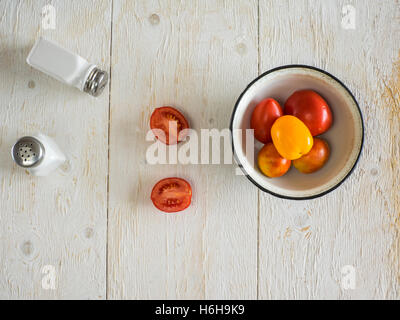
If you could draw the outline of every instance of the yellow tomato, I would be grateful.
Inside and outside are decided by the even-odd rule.
[[[291,160],[297,159],[308,153],[311,149],[313,145],[313,138],[308,128],[302,121],[295,117],[290,115],[285,115],[276,120],[271,128],[271,135],[273,143],[280,155],[284,158]]]

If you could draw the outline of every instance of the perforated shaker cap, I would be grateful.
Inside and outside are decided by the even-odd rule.
[[[12,149],[12,156],[14,161],[20,166],[26,168],[34,167],[39,165],[43,158],[45,153],[45,149],[41,142],[35,138],[30,136],[26,136],[19,139],[14,145]]]

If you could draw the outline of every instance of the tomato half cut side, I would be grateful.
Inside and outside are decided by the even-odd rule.
[[[168,145],[177,143],[182,140],[183,140],[184,136],[180,135],[181,131],[189,128],[188,122],[184,116],[176,109],[172,107],[168,106],[163,106],[165,107],[156,108],[153,112],[150,119],[150,126],[154,134],[159,140]]]
[[[183,210],[187,208],[191,203],[192,191],[190,184],[185,180],[180,178],[173,177],[163,179],[156,183],[152,190],[151,199],[156,208],[164,212],[170,213],[174,212],[178,212]]]

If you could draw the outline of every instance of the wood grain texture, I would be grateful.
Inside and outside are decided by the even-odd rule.
[[[356,30],[346,30],[341,28],[342,8],[348,1],[268,1],[260,0],[260,59],[261,71],[280,65],[294,63],[307,64],[319,67],[337,76],[353,91],[363,113],[365,125],[365,143],[360,162],[351,177],[337,190],[321,198],[309,201],[292,201],[280,200],[260,192],[260,225],[259,298],[336,299],[399,298],[399,165],[399,71],[398,66],[400,38],[399,1],[384,1],[378,2],[350,1],[356,10]],[[341,286],[341,268],[346,265],[353,265],[356,271],[356,286],[354,290],[344,290]]]
[[[144,140],[149,127],[149,118],[154,108],[165,105],[175,106],[185,114],[194,130],[209,128],[228,128],[230,114],[237,95],[257,73],[257,2],[245,1],[115,1],[113,23],[112,76],[110,157],[109,263],[108,298],[199,299],[233,298],[240,299],[256,298],[257,224],[257,190],[241,176],[236,176],[232,165],[151,165],[145,163],[146,149],[152,144]],[[181,214],[164,215],[153,207],[150,196],[153,185],[159,180],[171,176],[186,178],[193,186],[193,201],[191,207]]]
[[[98,99],[62,84],[29,67],[25,60],[35,40],[42,35],[108,69],[109,65],[111,14],[110,1],[51,1],[56,10],[56,30],[43,30],[41,26],[41,9],[49,1],[0,1],[0,91],[2,103],[0,117],[0,299],[51,299],[58,298],[101,299],[106,297],[106,244],[107,176],[108,90]],[[20,137],[41,132],[54,138],[62,149],[69,157],[69,161],[49,177],[41,178],[35,177],[15,165],[10,156],[11,145]],[[46,265],[54,266],[56,273],[55,290],[43,290],[42,285],[42,268]]]
[[[398,0],[372,1],[350,0],[319,1],[303,0],[202,0],[190,1],[168,0],[17,1],[3,0],[0,4],[0,93],[2,104],[0,115],[0,299],[119,299],[277,299],[282,298],[315,299],[400,298],[400,46],[400,4]],[[308,201],[281,200],[259,191],[244,176],[236,176],[234,165],[151,165],[146,162],[146,150],[153,143],[145,140],[151,113],[156,106],[173,105],[182,111],[194,129],[227,128],[235,100],[249,82],[262,72],[292,62],[320,67],[341,79],[355,95],[363,112],[365,127],[365,144],[359,164],[353,174],[340,188],[321,198]],[[55,81],[28,66],[24,60],[39,35],[53,40],[111,71],[110,96],[107,90],[97,99]],[[14,165],[9,150],[18,137],[39,131],[53,137],[69,157],[69,161],[48,178],[36,178]],[[193,205],[181,214],[164,215],[155,209],[150,202],[150,191],[157,181],[168,176],[177,176],[187,179],[193,187]],[[43,30],[41,26],[41,8],[50,2],[56,9],[56,30]],[[348,3],[356,9],[356,30],[341,28],[342,8]],[[350,264],[356,269],[356,289],[343,290],[341,268]],[[56,290],[44,290],[41,284],[45,264],[56,267]]]

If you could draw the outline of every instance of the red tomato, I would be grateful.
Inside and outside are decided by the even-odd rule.
[[[312,173],[318,170],[324,166],[328,159],[330,154],[330,151],[328,143],[325,140],[317,138],[314,138],[314,143],[312,149],[305,155],[300,158],[293,161],[294,167],[303,173]]]
[[[182,130],[189,128],[188,122],[182,114],[177,110],[175,108],[166,106],[167,107],[156,108],[153,112],[150,119],[150,126],[154,133],[157,138],[168,145],[175,144],[183,139],[184,137],[179,135]],[[163,130],[164,134],[158,134],[155,129]]]
[[[272,141],[271,136],[271,128],[273,124],[276,119],[283,115],[283,112],[281,107],[277,101],[271,98],[268,98],[263,100],[257,105],[252,114],[250,123],[251,129],[254,129],[254,135],[256,139],[265,144]]]
[[[291,160],[286,159],[281,156],[276,149],[273,143],[268,143],[259,151],[258,156],[258,165],[262,173],[270,178],[279,177],[285,174],[290,168],[291,164]]]
[[[187,208],[191,204],[192,191],[191,187],[189,183],[183,179],[173,177],[175,178],[166,178],[161,180],[153,187],[151,195],[151,199],[154,205],[160,210],[168,213],[181,211]]]
[[[315,136],[323,133],[331,127],[333,119],[332,118],[332,113],[326,101],[317,93],[311,90],[302,90],[295,92],[287,99],[284,110],[285,114],[294,116],[302,120],[309,129],[312,135]]]

